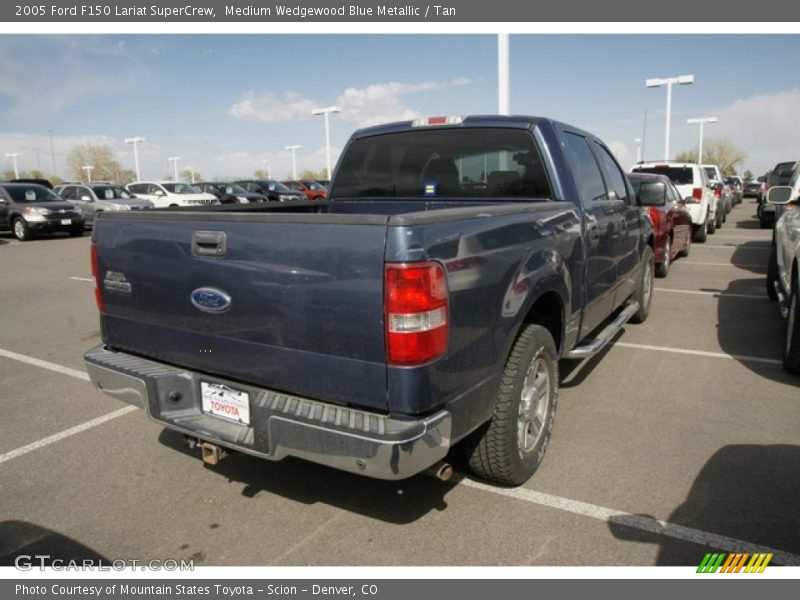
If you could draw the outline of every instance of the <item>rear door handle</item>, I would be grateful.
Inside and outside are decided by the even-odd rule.
[[[192,255],[196,257],[208,257],[221,258],[225,256],[227,249],[227,241],[225,232],[217,231],[195,231],[192,238]]]

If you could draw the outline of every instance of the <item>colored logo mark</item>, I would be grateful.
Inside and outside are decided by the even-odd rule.
[[[704,558],[697,570],[698,573],[715,573],[719,570],[720,573],[739,573],[740,571],[746,573],[763,573],[769,563],[773,557],[773,553],[706,553]]]
[[[431,183],[426,182],[425,184],[424,182],[424,195],[427,196],[436,196],[436,184],[431,182]]]

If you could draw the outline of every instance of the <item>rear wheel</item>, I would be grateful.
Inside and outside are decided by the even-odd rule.
[[[716,230],[717,226],[717,220],[719,217],[719,212],[718,210],[713,219],[709,219],[707,223],[707,228],[708,234],[714,234]]]
[[[671,238],[668,236],[665,242],[664,253],[664,258],[662,262],[656,264],[656,269],[655,273],[657,277],[662,278],[666,277],[668,273],[671,263]]]
[[[693,241],[699,243],[703,243],[707,240],[708,214],[706,220],[702,225],[698,226],[693,226]]]
[[[792,282],[792,288],[790,296],[789,306],[783,356],[783,362],[785,370],[790,373],[795,375],[800,374],[800,318],[798,301],[797,280]]]
[[[778,281],[778,270],[776,248],[774,244],[773,244],[768,264],[768,270],[766,278],[766,289],[768,297],[772,300],[777,300],[778,298],[777,291],[775,286]]]
[[[542,463],[553,428],[558,390],[558,367],[556,347],[550,332],[542,326],[533,324],[526,326],[517,339],[506,363],[496,398],[492,419],[464,441],[470,468],[479,476],[499,483],[519,485],[528,480]]]
[[[28,227],[24,219],[20,217],[14,219],[12,228],[15,236],[19,241],[26,241],[30,240],[32,236]]]
[[[654,256],[651,248],[646,246],[642,258],[642,266],[639,280],[635,291],[632,297],[634,301],[638,302],[639,308],[635,314],[629,319],[634,323],[642,323],[648,318],[652,301],[654,270],[655,266],[654,261]]]

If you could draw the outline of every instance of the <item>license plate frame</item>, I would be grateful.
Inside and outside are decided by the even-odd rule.
[[[200,381],[201,403],[203,413],[225,420],[249,426],[251,422],[250,417],[250,394],[246,391],[234,388],[227,384],[216,382]]]
[[[72,219],[61,219],[60,222],[61,225],[71,225],[72,223]]]

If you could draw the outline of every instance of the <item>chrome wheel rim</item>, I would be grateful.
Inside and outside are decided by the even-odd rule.
[[[795,324],[795,317],[797,298],[797,293],[792,293],[790,302],[789,313],[787,319],[787,326],[784,351],[786,356],[788,356],[791,350],[792,340],[794,336],[793,332]]]
[[[664,270],[668,269],[671,259],[671,242],[669,237],[665,241],[664,255],[664,259],[663,263],[664,267]]]
[[[649,305],[650,298],[652,291],[652,278],[651,261],[646,261],[645,268],[643,284],[643,291],[642,296],[643,306],[645,307]]]
[[[518,447],[521,458],[531,453],[544,435],[546,420],[551,398],[551,380],[547,362],[542,357],[538,357],[533,360],[528,369],[522,388],[519,406],[517,430],[518,430]]]
[[[17,238],[20,239],[24,238],[25,234],[24,224],[18,220],[14,222],[14,233]]]

